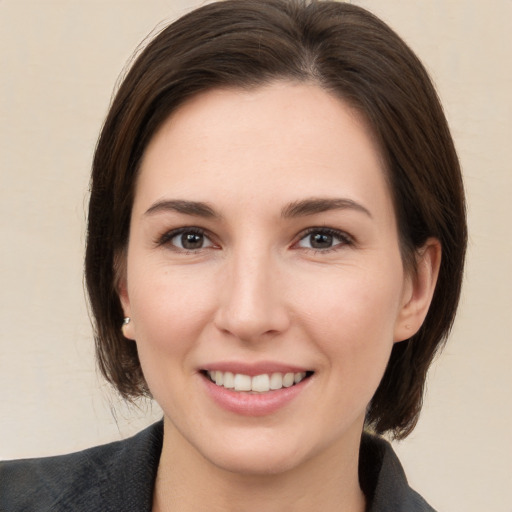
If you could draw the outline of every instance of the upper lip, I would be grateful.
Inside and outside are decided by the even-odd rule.
[[[199,368],[204,371],[213,371],[230,372],[234,374],[244,374],[252,377],[257,375],[277,373],[298,373],[311,371],[311,369],[305,367],[277,362],[267,361],[252,363],[247,362],[226,361],[222,362],[210,363]]]

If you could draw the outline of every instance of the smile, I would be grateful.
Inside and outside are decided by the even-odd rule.
[[[221,387],[239,392],[265,393],[291,387],[299,383],[312,374],[312,372],[293,372],[284,373],[276,372],[269,374],[263,374],[251,376],[245,374],[228,372],[224,372],[216,370],[204,372],[212,382]]]

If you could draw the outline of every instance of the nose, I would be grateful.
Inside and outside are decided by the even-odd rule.
[[[219,306],[215,316],[215,324],[218,329],[242,341],[251,342],[271,338],[285,331],[289,327],[290,317],[285,298],[285,287],[279,269],[278,262],[274,261],[271,254],[266,253],[255,254],[249,255],[238,254],[226,266],[224,276],[225,282],[221,284],[222,288],[219,297]]]

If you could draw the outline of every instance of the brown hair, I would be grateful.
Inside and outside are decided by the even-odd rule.
[[[388,431],[397,437],[405,437],[415,426],[421,407],[426,373],[438,348],[444,341],[451,327],[459,299],[467,235],[463,186],[457,157],[442,108],[426,71],[416,56],[390,28],[368,11],[350,4],[326,1],[278,0],[228,0],[210,4],[191,12],[170,25],[157,35],[138,56],[115,96],[97,144],[92,171],[85,266],[86,281],[95,325],[97,357],[102,373],[126,399],[149,393],[141,369],[135,344],[127,341],[121,334],[123,313],[117,291],[116,269],[127,245],[136,176],[146,146],[164,120],[181,104],[198,93],[217,87],[255,87],[276,80],[310,81],[315,83],[348,102],[366,118],[379,142],[392,192],[399,231],[402,255],[406,267],[414,268],[415,252],[430,237],[436,237],[442,245],[443,254],[437,286],[427,318],[418,333],[410,339],[394,345],[388,367],[367,411],[367,424],[380,433]]]

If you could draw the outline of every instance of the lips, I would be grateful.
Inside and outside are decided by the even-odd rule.
[[[272,363],[255,365],[223,363],[221,364],[213,364],[199,371],[207,394],[221,408],[238,415],[247,416],[263,416],[275,413],[297,399],[309,385],[314,372],[303,368]]]

